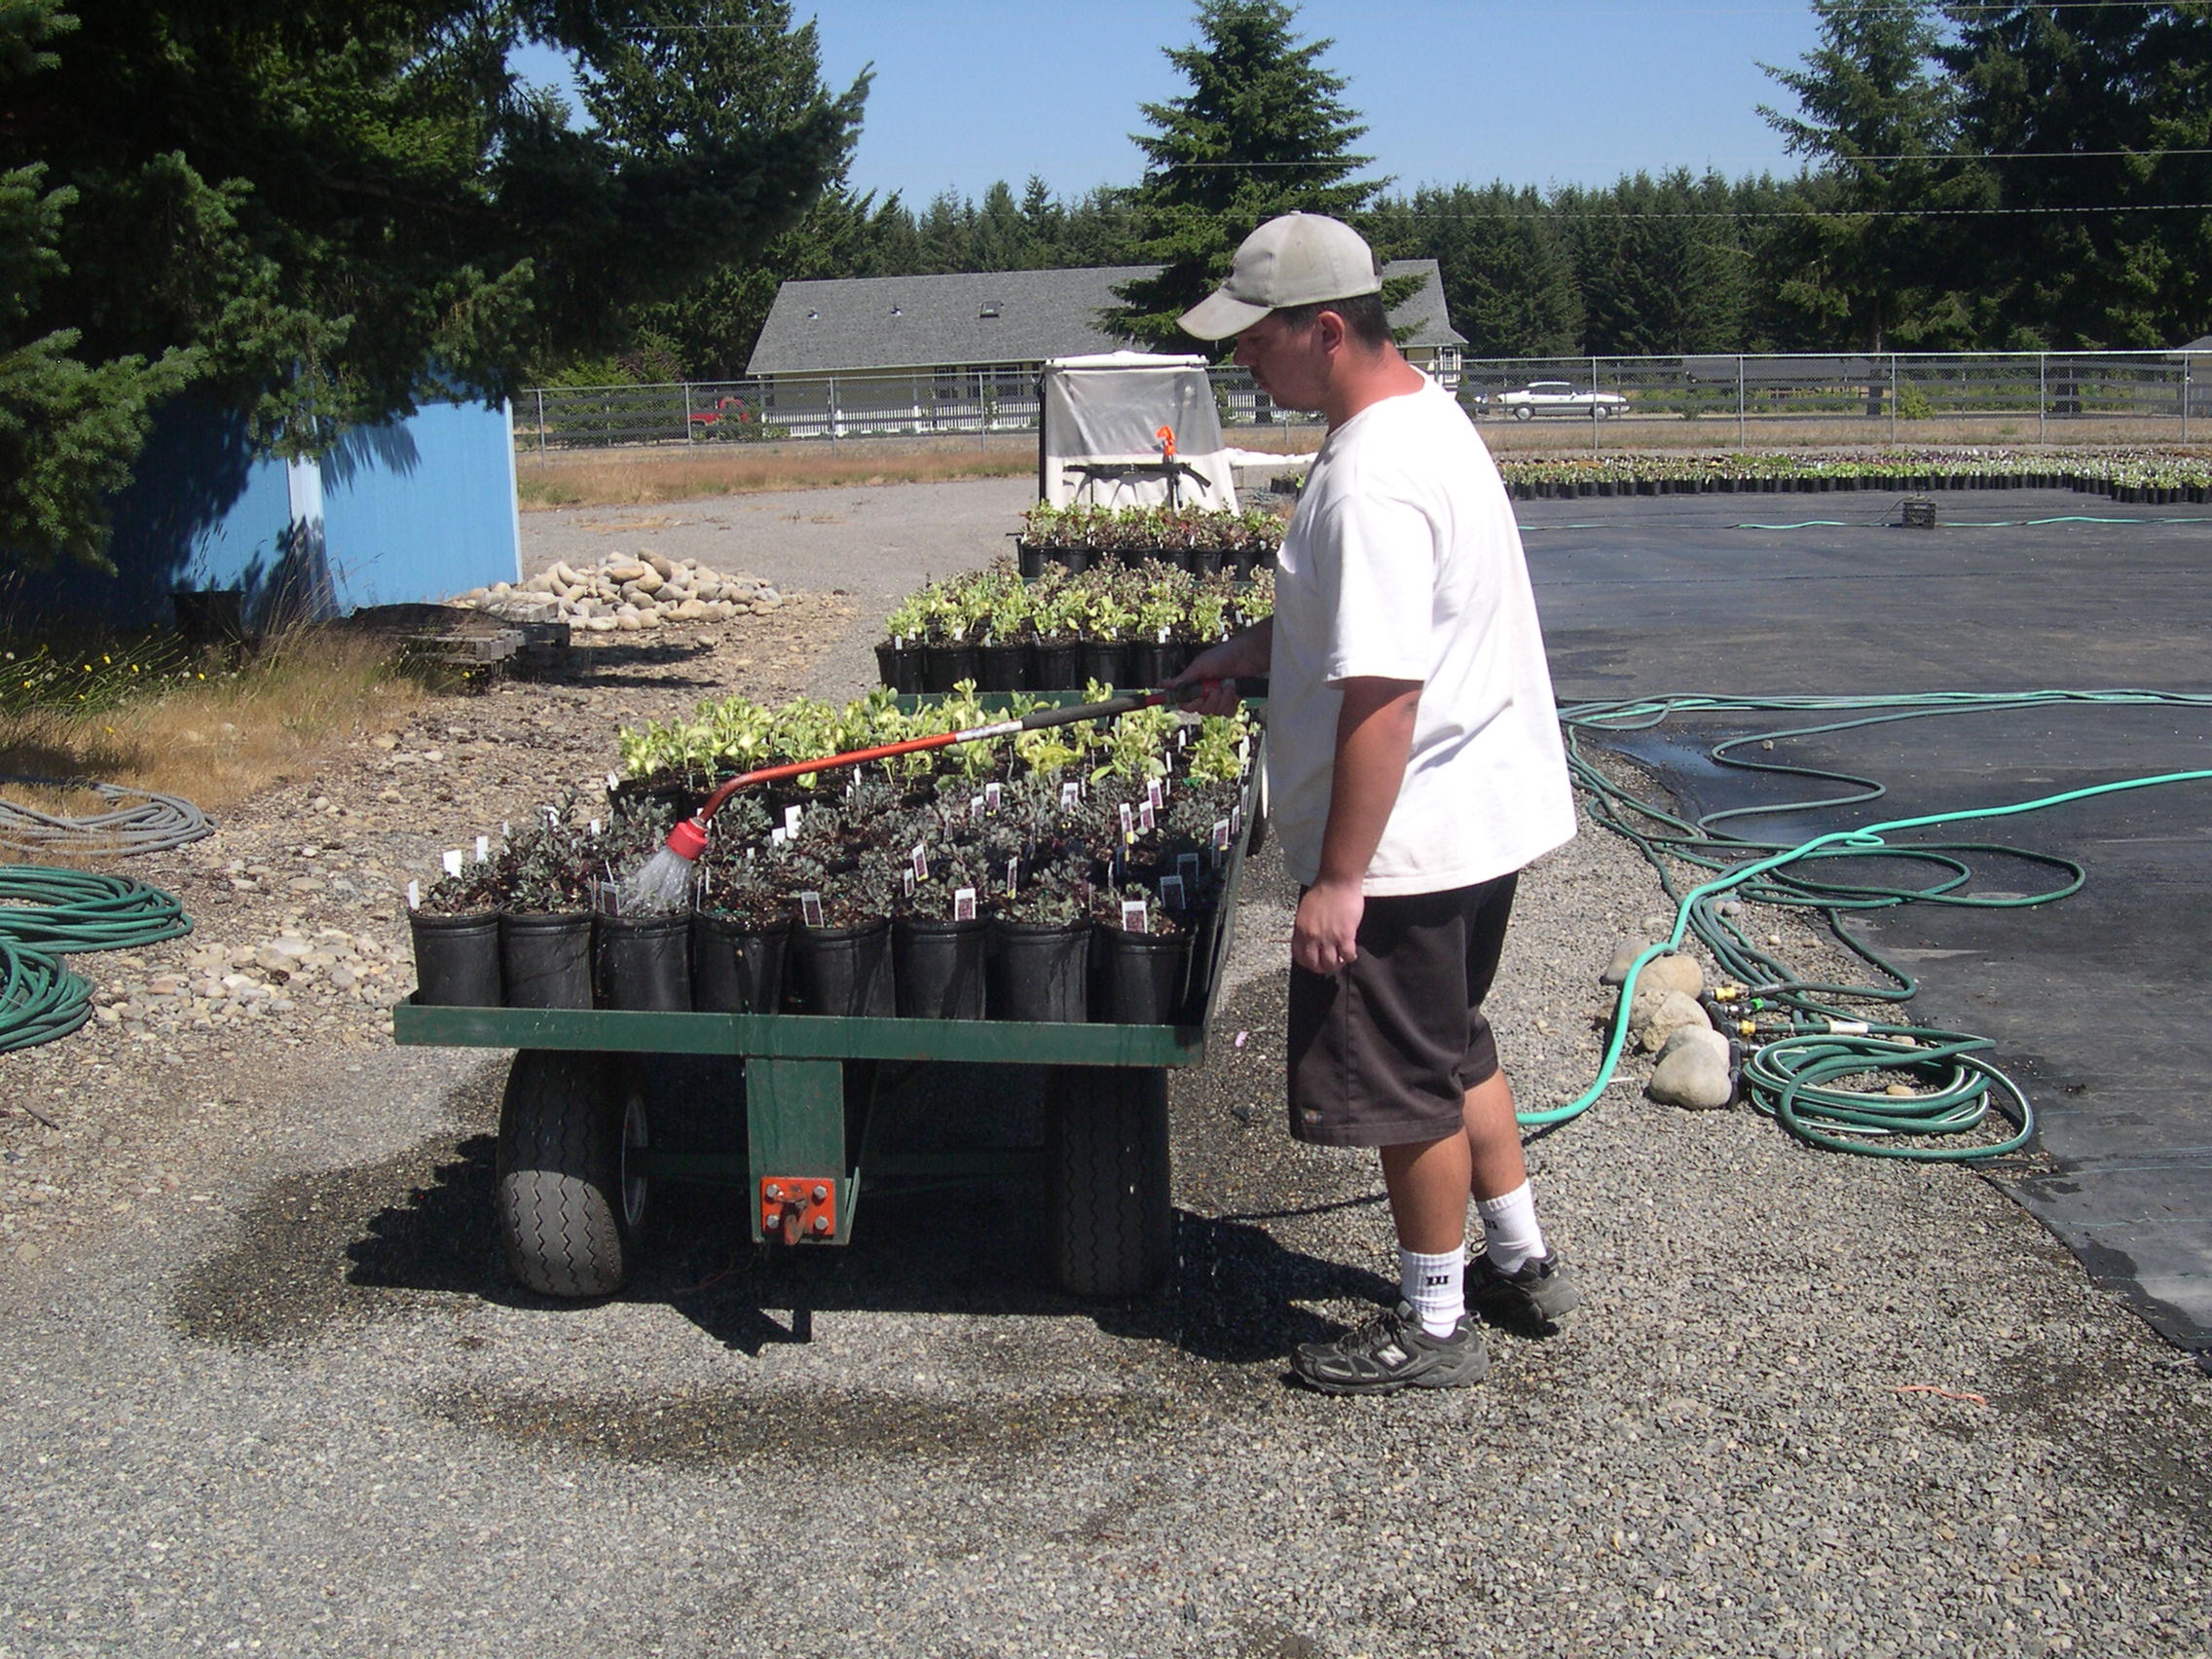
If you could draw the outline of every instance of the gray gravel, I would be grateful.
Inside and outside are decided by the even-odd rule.
[[[1814,1154],[1746,1111],[1683,1113],[1642,1099],[1639,1060],[1590,1114],[1531,1147],[1547,1225],[1583,1276],[1585,1308],[1555,1335],[1493,1330],[1494,1371],[1478,1390],[1384,1400],[1323,1400],[1284,1385],[1281,1354],[1388,1291],[1395,1270],[1371,1157],[1294,1147],[1280,1125],[1282,961],[1292,895],[1272,854],[1255,862],[1213,1058],[1174,1090],[1180,1262],[1166,1291],[1139,1307],[1086,1307],[1041,1289],[1035,1206],[1013,1187],[875,1204],[851,1249],[810,1264],[811,1342],[793,1341],[794,1283],[740,1245],[715,1194],[666,1193],[647,1272],[621,1300],[571,1309],[517,1293],[495,1269],[486,1206],[499,1066],[492,1055],[382,1047],[350,1025],[250,1025],[224,1052],[170,1067],[120,1027],[0,1060],[0,1092],[49,1101],[62,1130],[0,1119],[0,1300],[9,1410],[0,1419],[0,1653],[1030,1655],[2205,1654],[2212,1383],[2160,1345],[2018,1210],[1972,1173]],[[1606,959],[1659,908],[1654,882],[1627,848],[1590,831],[1528,877],[1493,1013],[1525,1105],[1578,1092],[1595,1067]],[[957,1075],[918,1107],[940,1143],[1035,1111],[1034,1081]],[[997,484],[912,491],[915,545],[956,508],[995,523]],[[873,635],[867,556],[849,544],[818,567],[848,592],[854,655]],[[393,803],[364,756],[364,815],[423,843],[420,785]],[[540,713],[593,722],[656,693],[644,682]],[[902,492],[880,491],[848,515],[847,533],[884,534]],[[835,666],[789,658],[782,677],[843,690]],[[336,913],[356,938],[379,932],[375,893]],[[312,937],[329,894],[286,895]],[[810,585],[760,551],[756,568],[793,592]],[[704,525],[720,501],[667,510]],[[461,787],[454,811],[498,809]],[[712,1105],[711,1076],[678,1085]]]

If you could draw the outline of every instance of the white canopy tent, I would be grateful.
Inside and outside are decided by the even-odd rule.
[[[1119,351],[1048,360],[1042,374],[1039,494],[1050,504],[1153,505],[1173,499],[1187,505],[1235,510],[1237,504],[1234,476],[1203,357]],[[1173,431],[1175,467],[1169,468],[1159,430]]]

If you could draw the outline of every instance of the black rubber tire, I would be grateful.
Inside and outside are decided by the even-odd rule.
[[[1051,1072],[1048,1085],[1050,1111],[1048,1131],[1050,1244],[1054,1281],[1071,1295],[1100,1299],[1143,1296],[1157,1287],[1166,1272],[1173,1249],[1166,1074],[1158,1068],[1062,1067]]]
[[[502,1104],[497,1157],[497,1198],[499,1231],[509,1273],[533,1292],[564,1298],[605,1297],[620,1289],[635,1269],[649,1206],[650,1184],[641,1176],[624,1181],[624,1144],[650,1145],[644,1095],[608,1054],[524,1050],[514,1057]]]
[[[1528,421],[1532,417],[1533,411],[1532,407],[1527,404],[1517,404],[1512,411],[1512,417],[1519,421]]]

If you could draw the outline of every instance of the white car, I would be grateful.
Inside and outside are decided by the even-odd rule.
[[[1538,415],[1553,415],[1607,418],[1621,414],[1628,408],[1628,400],[1620,394],[1577,387],[1567,382],[1548,381],[1531,383],[1524,388],[1505,391],[1495,399],[1494,407],[1518,420],[1527,420]]]

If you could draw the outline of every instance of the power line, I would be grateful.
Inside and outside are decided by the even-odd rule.
[[[1837,155],[1832,158],[1836,163],[1921,161],[1983,161],[2096,159],[2160,159],[2168,157],[2199,157],[2212,155],[2212,147],[2160,148],[2046,152],[1988,152],[1974,151]],[[1230,162],[1169,162],[1151,169],[1159,171],[1317,167],[1326,164],[1308,161],[1234,161]],[[1375,158],[1356,158],[1353,163],[1360,166]]]

